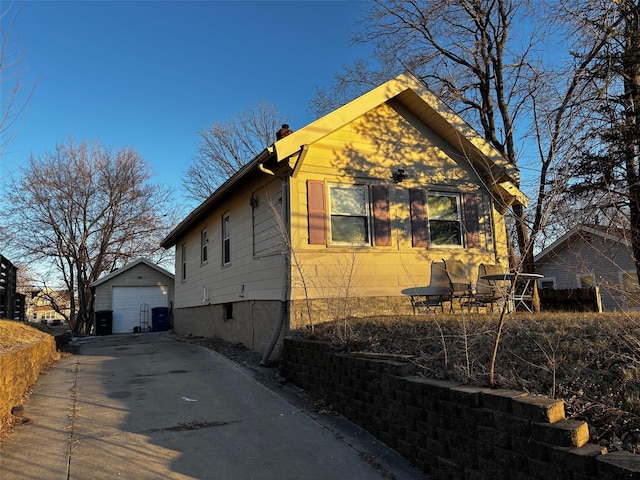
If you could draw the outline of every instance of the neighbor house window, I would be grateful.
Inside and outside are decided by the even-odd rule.
[[[636,271],[632,271],[628,272],[622,272],[622,283],[624,290],[627,304],[627,308],[636,307],[640,307],[640,285],[638,281],[638,277]]]
[[[208,235],[207,230],[206,228],[201,231],[201,262],[202,264],[207,263],[208,259]]]
[[[434,246],[462,246],[462,222],[460,210],[460,199],[458,195],[440,193],[436,194],[430,193],[427,196],[427,213],[430,244]]]
[[[556,288],[556,278],[554,277],[549,277],[539,280],[539,288],[542,290],[555,290]]]
[[[182,281],[185,281],[187,277],[187,249],[186,244],[183,244],[181,248],[181,277]]]
[[[230,263],[230,219],[229,214],[224,214],[222,221],[222,257],[223,265],[226,265]]]
[[[361,185],[333,185],[329,187],[330,209],[330,236],[332,244],[365,245],[371,245],[370,233],[369,190],[367,186]]]
[[[595,277],[591,274],[579,274],[577,277],[578,284],[578,288],[590,288],[595,287]]]

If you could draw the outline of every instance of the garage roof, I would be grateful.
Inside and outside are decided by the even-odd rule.
[[[143,264],[173,279],[175,278],[174,274],[173,274],[159,266],[146,259],[141,256],[132,262],[120,268],[97,280],[90,284],[90,288],[93,288],[131,269],[140,264]]]

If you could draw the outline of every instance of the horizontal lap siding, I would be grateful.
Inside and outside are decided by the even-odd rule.
[[[181,239],[177,244],[176,271],[180,272],[181,264],[180,252],[182,243],[187,242],[187,281],[181,282],[179,272],[176,286],[176,307],[181,308],[212,304],[251,300],[272,299],[279,299],[281,295],[282,271],[283,258],[274,246],[277,234],[269,232],[269,227],[265,212],[270,209],[270,201],[278,202],[280,195],[280,182],[263,175],[262,181],[256,182],[253,187],[248,183],[245,188],[246,195],[237,197],[211,212],[198,226],[193,228],[188,236]],[[231,265],[222,266],[222,217],[226,212],[230,212],[231,256]],[[261,227],[260,245],[262,256],[258,258],[254,257],[251,198],[252,191],[260,198],[255,212],[258,216]],[[209,242],[207,264],[200,264],[200,230],[207,226]],[[205,289],[209,301],[203,301],[205,297]],[[267,192],[262,188],[267,184]]]
[[[292,267],[293,299],[318,298],[336,295],[349,283],[351,296],[398,296],[403,288],[428,284],[430,263],[454,256],[468,265],[470,279],[477,275],[477,265],[482,262],[494,263],[490,210],[481,204],[478,209],[483,234],[478,237],[479,248],[472,249],[416,248],[412,246],[409,205],[409,188],[415,188],[474,193],[483,202],[490,200],[479,188],[480,181],[466,164],[460,164],[460,157],[452,158],[454,151],[425,126],[401,117],[391,107],[383,106],[309,146],[301,169],[292,180],[292,221],[294,225],[297,266]],[[308,180],[325,181],[325,190],[330,183],[356,183],[385,186],[389,193],[389,211],[391,226],[391,245],[385,246],[352,248],[309,244],[307,218]],[[396,185],[389,177],[395,168],[404,168],[409,177]],[[351,278],[344,277],[354,261],[355,267]],[[305,278],[307,292],[304,291],[301,275]]]
[[[275,180],[252,193],[257,201],[257,205],[253,210],[252,223],[253,221],[254,253],[257,256],[273,254],[279,254],[286,242],[286,232],[283,232],[284,224],[278,222],[277,216],[282,221],[283,204],[281,183],[279,180]]]
[[[570,242],[570,248],[563,247],[547,257],[544,262],[539,262],[536,267],[538,272],[543,274],[547,277],[556,277],[556,289],[571,289],[579,287],[577,278],[577,274],[594,274],[596,285],[600,287],[603,308],[606,312],[624,309],[626,305],[626,300],[620,283],[619,272],[632,270],[636,269],[630,253],[623,245],[610,240],[605,242],[601,237],[594,235],[589,243],[577,237]]]

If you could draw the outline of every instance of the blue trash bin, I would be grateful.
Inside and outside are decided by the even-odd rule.
[[[169,330],[169,307],[155,307],[151,309],[152,315],[152,331],[165,331]]]

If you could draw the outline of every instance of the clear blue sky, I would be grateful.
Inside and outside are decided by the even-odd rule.
[[[196,151],[198,131],[216,121],[224,122],[246,108],[264,100],[272,104],[288,117],[292,129],[296,130],[314,120],[308,106],[318,87],[329,87],[335,74],[346,64],[370,54],[370,47],[350,44],[350,35],[359,16],[360,3],[348,1],[27,1],[22,5],[13,34],[28,86],[36,84],[33,96],[15,128],[15,138],[7,147],[0,166],[0,178],[15,172],[32,155],[39,156],[70,136],[77,140],[99,140],[111,147],[132,146],[153,166],[157,181],[179,189],[181,178]],[[176,201],[183,196],[176,191]]]

